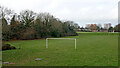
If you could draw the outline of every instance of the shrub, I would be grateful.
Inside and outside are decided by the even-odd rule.
[[[3,44],[2,46],[2,50],[7,50],[16,49],[16,47],[12,46],[9,44]]]

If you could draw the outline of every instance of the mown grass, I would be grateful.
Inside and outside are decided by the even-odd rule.
[[[45,39],[41,40],[28,40],[10,41],[5,43],[9,43],[17,47],[19,47],[20,44],[22,49],[12,50],[3,51],[3,61],[17,63],[13,65],[12,66],[117,66],[118,64],[118,34],[96,33],[91,33],[93,34],[87,33],[79,33],[79,36],[64,37],[67,38],[76,38],[77,40],[77,48],[75,51],[74,46],[74,41],[72,40],[49,40],[49,46],[46,50],[45,45]],[[39,61],[35,61],[36,58],[41,58],[43,59]],[[11,66],[10,64],[3,65],[6,66]]]

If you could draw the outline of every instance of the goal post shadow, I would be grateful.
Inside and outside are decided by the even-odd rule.
[[[63,39],[74,40],[75,42],[75,50],[76,48],[76,38],[46,38],[46,48],[48,48],[48,40],[51,39]]]

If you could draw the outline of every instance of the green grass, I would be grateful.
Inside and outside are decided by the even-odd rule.
[[[117,66],[118,64],[118,35],[116,34],[111,34],[105,33],[106,34],[99,33],[88,34],[90,33],[83,34],[79,33],[79,36],[65,37],[68,38],[76,38],[77,40],[77,50],[74,49],[74,41],[72,40],[49,40],[49,47],[47,50],[45,47],[45,39],[39,40],[29,40],[11,41],[5,43],[9,43],[17,47],[20,47],[17,45],[21,45],[21,49],[13,50],[11,50],[3,51],[3,61],[17,63],[13,65],[7,65],[3,64],[6,66]],[[42,58],[42,60],[40,61],[35,61],[33,60],[37,58]]]

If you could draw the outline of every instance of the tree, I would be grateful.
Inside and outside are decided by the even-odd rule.
[[[96,30],[96,26],[98,25],[94,24],[91,24],[90,28],[91,28],[92,31]]]
[[[111,26],[108,30],[108,32],[113,32],[114,28],[112,27]]]
[[[2,39],[5,40],[9,40],[10,38],[10,34],[11,36],[8,24],[6,19],[4,18],[2,18]]]
[[[58,37],[61,35],[58,33],[62,32],[62,24],[59,20],[55,18],[51,15],[48,13],[41,13],[37,15],[37,18],[34,23],[36,25],[34,26],[37,33],[36,33],[38,37],[42,36],[40,37],[46,37],[44,36],[49,37],[51,36]],[[57,25],[59,26],[56,26]]]
[[[32,12],[34,11],[29,10],[25,10],[21,12],[20,11],[20,15],[19,18],[20,16],[19,20],[20,19],[22,23],[25,23],[23,24],[27,27],[30,27],[32,23],[32,20],[33,22],[36,14],[37,13]]]
[[[120,32],[120,24],[119,24],[115,26],[114,29],[115,32]]]
[[[103,26],[100,24],[96,25],[100,28]]]
[[[100,27],[98,26],[96,26],[96,30],[99,32],[100,31]]]
[[[5,21],[10,21],[10,20],[14,14],[15,14],[13,10],[6,8],[2,6],[0,6],[0,19],[4,19],[3,18],[7,20]]]
[[[6,8],[2,6],[0,6],[0,18],[2,21],[2,35],[3,39],[2,37],[3,40],[7,40],[11,39],[10,28],[9,30],[10,26],[9,27],[8,23],[12,17],[14,13],[13,10]]]
[[[23,35],[26,30],[26,28],[22,23],[15,19],[16,17],[16,15],[14,15],[11,20],[10,23],[9,27],[9,31],[11,35],[10,35],[12,40],[13,38],[14,40],[19,39],[23,39]]]
[[[99,24],[96,26],[96,30],[99,32],[101,29],[102,28],[101,24]]]
[[[78,24],[74,23],[73,21],[69,21],[63,22],[61,21],[57,18],[56,18],[52,15],[48,13],[40,13],[38,14],[34,12],[29,10],[25,10],[21,12],[20,11],[20,15],[14,14],[13,13],[9,20],[11,21],[9,21],[6,19],[4,18],[7,17],[6,14],[8,15],[7,12],[7,9],[3,10],[5,11],[4,13],[2,8],[1,10],[2,11],[1,14],[3,29],[3,33],[2,33],[4,38],[2,39],[5,40],[10,40],[15,39],[13,40],[22,39],[34,39],[39,38],[54,37],[61,37],[66,36],[77,35],[75,29],[79,28],[78,27]],[[10,13],[11,15],[11,11],[8,11]],[[10,23],[9,25],[7,24]]]

